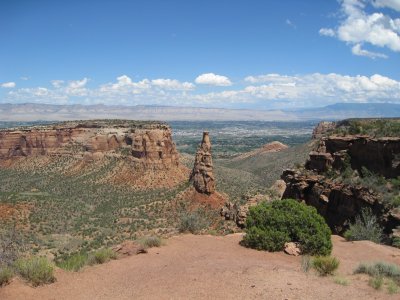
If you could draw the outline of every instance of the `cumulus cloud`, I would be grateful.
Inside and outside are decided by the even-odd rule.
[[[181,82],[177,80],[169,79],[155,79],[151,81],[152,85],[159,87],[164,88],[168,90],[191,90],[195,88],[194,84],[189,82]]]
[[[0,87],[5,88],[12,88],[16,87],[16,83],[14,82],[4,82],[6,83],[2,83],[1,82]]]
[[[369,3],[376,8],[386,7],[398,10],[400,5],[400,1],[382,0],[341,0],[341,10],[344,17],[341,21],[337,29],[325,28],[321,28],[319,32],[322,35],[334,37],[351,45],[353,54],[365,56],[372,58],[387,58],[384,54],[361,49],[361,44],[368,44],[377,47],[390,49],[391,51],[400,52],[400,18],[393,18],[381,12],[366,13],[366,8]]]
[[[195,83],[200,84],[208,85],[221,86],[230,86],[233,84],[232,83],[228,77],[220,75],[217,75],[213,73],[205,73],[200,75],[195,79]]]
[[[279,103],[292,106],[321,106],[341,102],[391,102],[400,103],[400,81],[378,74],[367,76],[360,75],[352,76],[333,73],[327,74],[316,73],[301,75],[290,75],[271,73],[267,74],[247,76],[244,80],[222,90],[210,88],[206,91],[196,90],[193,83],[180,81],[175,79],[143,79],[135,81],[126,75],[119,76],[114,81],[90,88],[87,85],[88,79],[83,79],[72,81],[52,81],[50,87],[37,87],[13,89],[5,93],[4,102],[69,103],[79,103],[94,104],[98,103],[127,105],[146,104],[158,105],[199,106],[222,107],[246,104],[250,107],[257,104]]]

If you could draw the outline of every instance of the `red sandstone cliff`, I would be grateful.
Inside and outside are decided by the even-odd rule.
[[[172,140],[171,131],[168,125],[162,123],[123,121],[116,122],[108,121],[87,121],[83,122],[68,122],[54,125],[25,128],[0,130],[0,159],[11,159],[19,157],[35,156],[80,155],[89,161],[94,153],[122,153],[135,159],[139,163],[149,166],[161,168],[179,165],[179,155]]]

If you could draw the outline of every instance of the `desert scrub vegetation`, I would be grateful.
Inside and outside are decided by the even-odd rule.
[[[198,208],[197,210],[191,211],[182,211],[179,216],[179,223],[178,228],[179,232],[183,233],[187,233],[187,232],[195,234],[207,228],[211,223],[209,217],[208,218],[206,209],[202,208]]]
[[[354,274],[366,274],[370,276],[369,284],[376,289],[381,289],[385,285],[387,289],[388,293],[393,294],[399,292],[400,278],[400,267],[396,264],[385,262],[376,262],[372,263],[362,263],[354,270]]]
[[[54,266],[47,258],[43,257],[31,257],[29,258],[21,258],[15,261],[14,266],[15,269],[18,274],[34,286],[36,286],[47,283],[51,283],[55,281],[54,270]]]
[[[117,258],[117,256],[115,252],[112,249],[106,248],[95,251],[94,253],[89,254],[88,260],[88,264],[91,265],[98,264],[102,264],[109,261]]]
[[[176,231],[180,221],[176,216],[174,200],[178,194],[187,188],[186,183],[171,188],[139,190],[127,185],[115,185],[99,181],[107,174],[110,174],[118,163],[118,158],[106,158],[99,164],[92,164],[85,167],[81,172],[68,175],[68,171],[80,162],[74,158],[69,157],[47,158],[39,157],[25,160],[20,165],[0,169],[0,203],[14,207],[22,206],[27,207],[23,217],[16,217],[15,221],[21,230],[21,235],[27,240],[32,241],[32,251],[38,251],[48,249],[57,257],[82,252],[90,252],[96,249],[117,244],[128,239],[134,239],[146,232],[152,231],[162,228],[161,234],[168,234]],[[0,228],[5,227],[4,220],[0,220]]]
[[[378,223],[376,216],[372,212],[371,208],[362,208],[360,215],[355,217],[355,222],[351,224],[348,230],[344,233],[344,237],[349,241],[369,240],[376,243],[380,243],[382,239],[383,234],[383,230]]]
[[[78,271],[86,265],[89,257],[87,253],[75,253],[61,260],[56,261],[56,264],[58,267],[68,271],[74,271],[74,272]]]
[[[337,129],[333,132],[340,135],[349,135],[347,134],[356,135],[367,135],[373,137],[396,137],[400,136],[400,119],[387,119],[351,119],[345,120],[339,123]]]
[[[157,236],[146,236],[148,237],[144,237],[140,239],[139,238],[139,243],[144,249],[156,247],[160,247],[162,243],[162,242],[161,238]]]
[[[298,242],[303,254],[318,255],[329,255],[332,249],[331,232],[324,219],[319,215],[314,207],[308,206],[300,203],[292,199],[274,201],[270,203],[263,202],[255,206],[250,208],[246,223],[246,233],[241,243],[244,246],[260,250],[275,251],[282,251],[286,242]]]
[[[317,256],[312,259],[312,266],[317,272],[320,276],[322,276],[333,275],[335,271],[336,271],[340,264],[339,260],[337,258],[329,256]]]
[[[340,285],[347,286],[351,283],[350,282],[347,278],[340,276],[335,276],[333,280],[335,283]]]
[[[14,273],[12,269],[10,267],[6,266],[0,266],[0,287],[7,284],[11,280],[14,275]]]

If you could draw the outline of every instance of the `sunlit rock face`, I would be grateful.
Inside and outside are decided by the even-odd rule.
[[[202,141],[200,145],[196,154],[194,166],[191,174],[190,178],[197,192],[207,194],[211,194],[215,192],[215,180],[213,172],[213,167],[211,149],[211,144],[208,132],[204,132]]]
[[[99,153],[114,155],[124,155],[130,157],[138,163],[149,167],[160,168],[166,168],[179,165],[179,156],[173,141],[170,127],[166,123],[150,122],[120,121],[110,121],[101,120],[97,121],[76,121],[44,126],[28,127],[0,130],[0,159],[11,159],[20,157],[39,156],[47,155],[52,156],[68,155],[79,156],[86,160]]]

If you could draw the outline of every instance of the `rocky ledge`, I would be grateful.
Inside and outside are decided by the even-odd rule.
[[[341,234],[347,229],[350,221],[354,220],[354,217],[359,214],[362,207],[369,207],[378,218],[378,220],[385,229],[386,233],[390,233],[398,226],[400,226],[400,216],[396,209],[392,209],[387,205],[385,205],[378,194],[366,187],[359,185],[352,185],[335,182],[324,176],[310,173],[293,170],[285,170],[281,177],[286,182],[286,189],[282,198],[290,198],[302,200],[308,205],[314,206],[317,210],[325,219],[334,233]]]
[[[368,136],[349,135],[349,136],[334,136],[324,137],[320,139],[319,144],[316,150],[310,153],[310,157],[306,164],[307,169],[322,173],[332,168],[338,170],[340,170],[346,167],[346,163],[350,164],[352,169],[361,170],[363,166],[375,173],[383,176],[387,178],[394,178],[400,176],[400,137],[392,137],[372,138]]]
[[[165,123],[116,120],[97,120],[93,121],[75,121],[59,123],[44,126],[24,127],[0,130],[0,160],[4,160],[30,156],[52,156],[69,155],[80,156],[85,160],[90,160],[96,157],[96,153],[129,156],[138,163],[158,168],[177,166],[179,162],[179,156],[172,138],[170,127]]]

